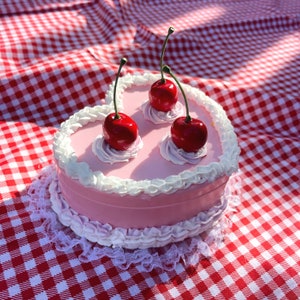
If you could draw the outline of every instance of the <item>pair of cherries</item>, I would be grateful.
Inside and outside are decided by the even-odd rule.
[[[196,152],[203,147],[207,140],[207,129],[204,123],[200,120],[191,117],[189,113],[189,106],[184,91],[179,82],[168,66],[163,64],[163,58],[166,45],[168,38],[174,31],[173,27],[170,27],[166,38],[163,47],[160,60],[161,79],[153,83],[149,92],[149,97],[150,105],[158,111],[167,112],[173,109],[178,100],[178,91],[173,81],[164,78],[164,72],[168,74],[174,79],[181,91],[184,99],[186,110],[186,116],[176,118],[171,127],[171,138],[173,142],[177,147],[182,149],[187,152]],[[138,127],[134,120],[125,114],[118,112],[116,101],[116,88],[121,69],[126,64],[127,60],[122,57],[120,64],[115,83],[113,100],[114,102],[114,112],[109,114],[105,119],[103,126],[103,130],[104,140],[114,149],[122,151],[127,150],[134,143],[138,136]]]

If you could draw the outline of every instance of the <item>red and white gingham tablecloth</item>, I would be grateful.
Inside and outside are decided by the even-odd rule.
[[[145,0],[54,0],[1,0],[0,5],[0,254],[0,299],[228,299],[300,299],[300,136],[300,0]],[[148,71],[158,73],[161,47],[169,26],[174,26],[176,31],[170,38],[164,59],[182,81],[199,88],[224,107],[235,128],[241,150],[238,193],[241,201],[231,219],[232,224],[221,247],[211,258],[202,260],[195,266],[178,265],[174,271],[154,270],[146,272],[133,265],[128,270],[120,270],[107,258],[84,263],[78,259],[80,248],[67,252],[59,251],[40,230],[42,220],[32,218],[25,195],[28,188],[41,171],[52,163],[52,138],[61,122],[83,107],[99,104],[110,83],[114,80],[120,57],[127,56],[126,72],[131,73]]]

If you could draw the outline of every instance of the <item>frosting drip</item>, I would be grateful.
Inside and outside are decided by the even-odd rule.
[[[167,112],[158,111],[151,106],[149,101],[147,101],[142,104],[141,109],[144,115],[145,119],[149,120],[155,124],[172,123],[175,119],[183,114],[183,105],[179,102],[177,102],[173,109],[171,111]]]
[[[162,156],[163,157],[167,160],[172,162],[175,164],[182,165],[186,163],[195,164],[199,163],[200,159],[206,155],[207,153],[207,148],[205,144],[197,153],[191,152],[187,152],[182,149],[178,148],[173,142],[169,135],[167,135],[163,140],[160,145],[160,152]]]
[[[143,148],[143,143],[139,135],[138,137],[134,143],[130,146],[130,148],[125,151],[122,151],[116,150],[109,146],[105,141],[102,135],[99,135],[94,142],[92,146],[93,153],[97,156],[97,158],[104,162],[112,164],[114,163],[121,162],[125,162],[129,161],[129,159],[136,157],[137,154],[139,150]]]

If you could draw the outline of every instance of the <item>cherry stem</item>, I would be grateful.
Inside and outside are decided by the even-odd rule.
[[[166,65],[164,65],[162,69],[163,71],[164,72],[170,75],[175,81],[180,89],[184,99],[186,111],[186,115],[185,122],[188,123],[192,121],[191,117],[189,113],[189,107],[187,99],[184,91],[180,83],[176,77],[172,72],[170,67]]]
[[[113,100],[114,107],[115,113],[114,119],[120,119],[120,115],[119,115],[117,106],[116,95],[117,84],[120,74],[122,67],[127,63],[127,59],[123,57],[120,61],[120,63],[119,68],[117,73],[114,87]]]
[[[169,27],[168,33],[164,41],[162,48],[160,59],[160,64],[161,78],[161,82],[164,83],[165,81],[164,75],[163,72],[163,61],[165,50],[169,37],[175,30],[173,27]]]

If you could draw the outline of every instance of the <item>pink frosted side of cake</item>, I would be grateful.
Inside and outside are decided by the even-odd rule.
[[[72,208],[80,214],[88,217],[94,221],[101,221],[101,223],[109,223],[115,227],[132,228],[157,227],[164,225],[172,225],[184,220],[194,217],[198,212],[207,210],[220,202],[221,195],[223,194],[225,185],[228,181],[228,177],[224,176],[211,183],[206,183],[198,185],[194,185],[186,190],[181,190],[171,194],[162,194],[152,197],[144,195],[134,196],[125,196],[121,197],[117,194],[109,194],[95,190],[97,189],[83,187],[81,184],[73,180],[60,170],[58,177],[63,195],[65,199]]]

